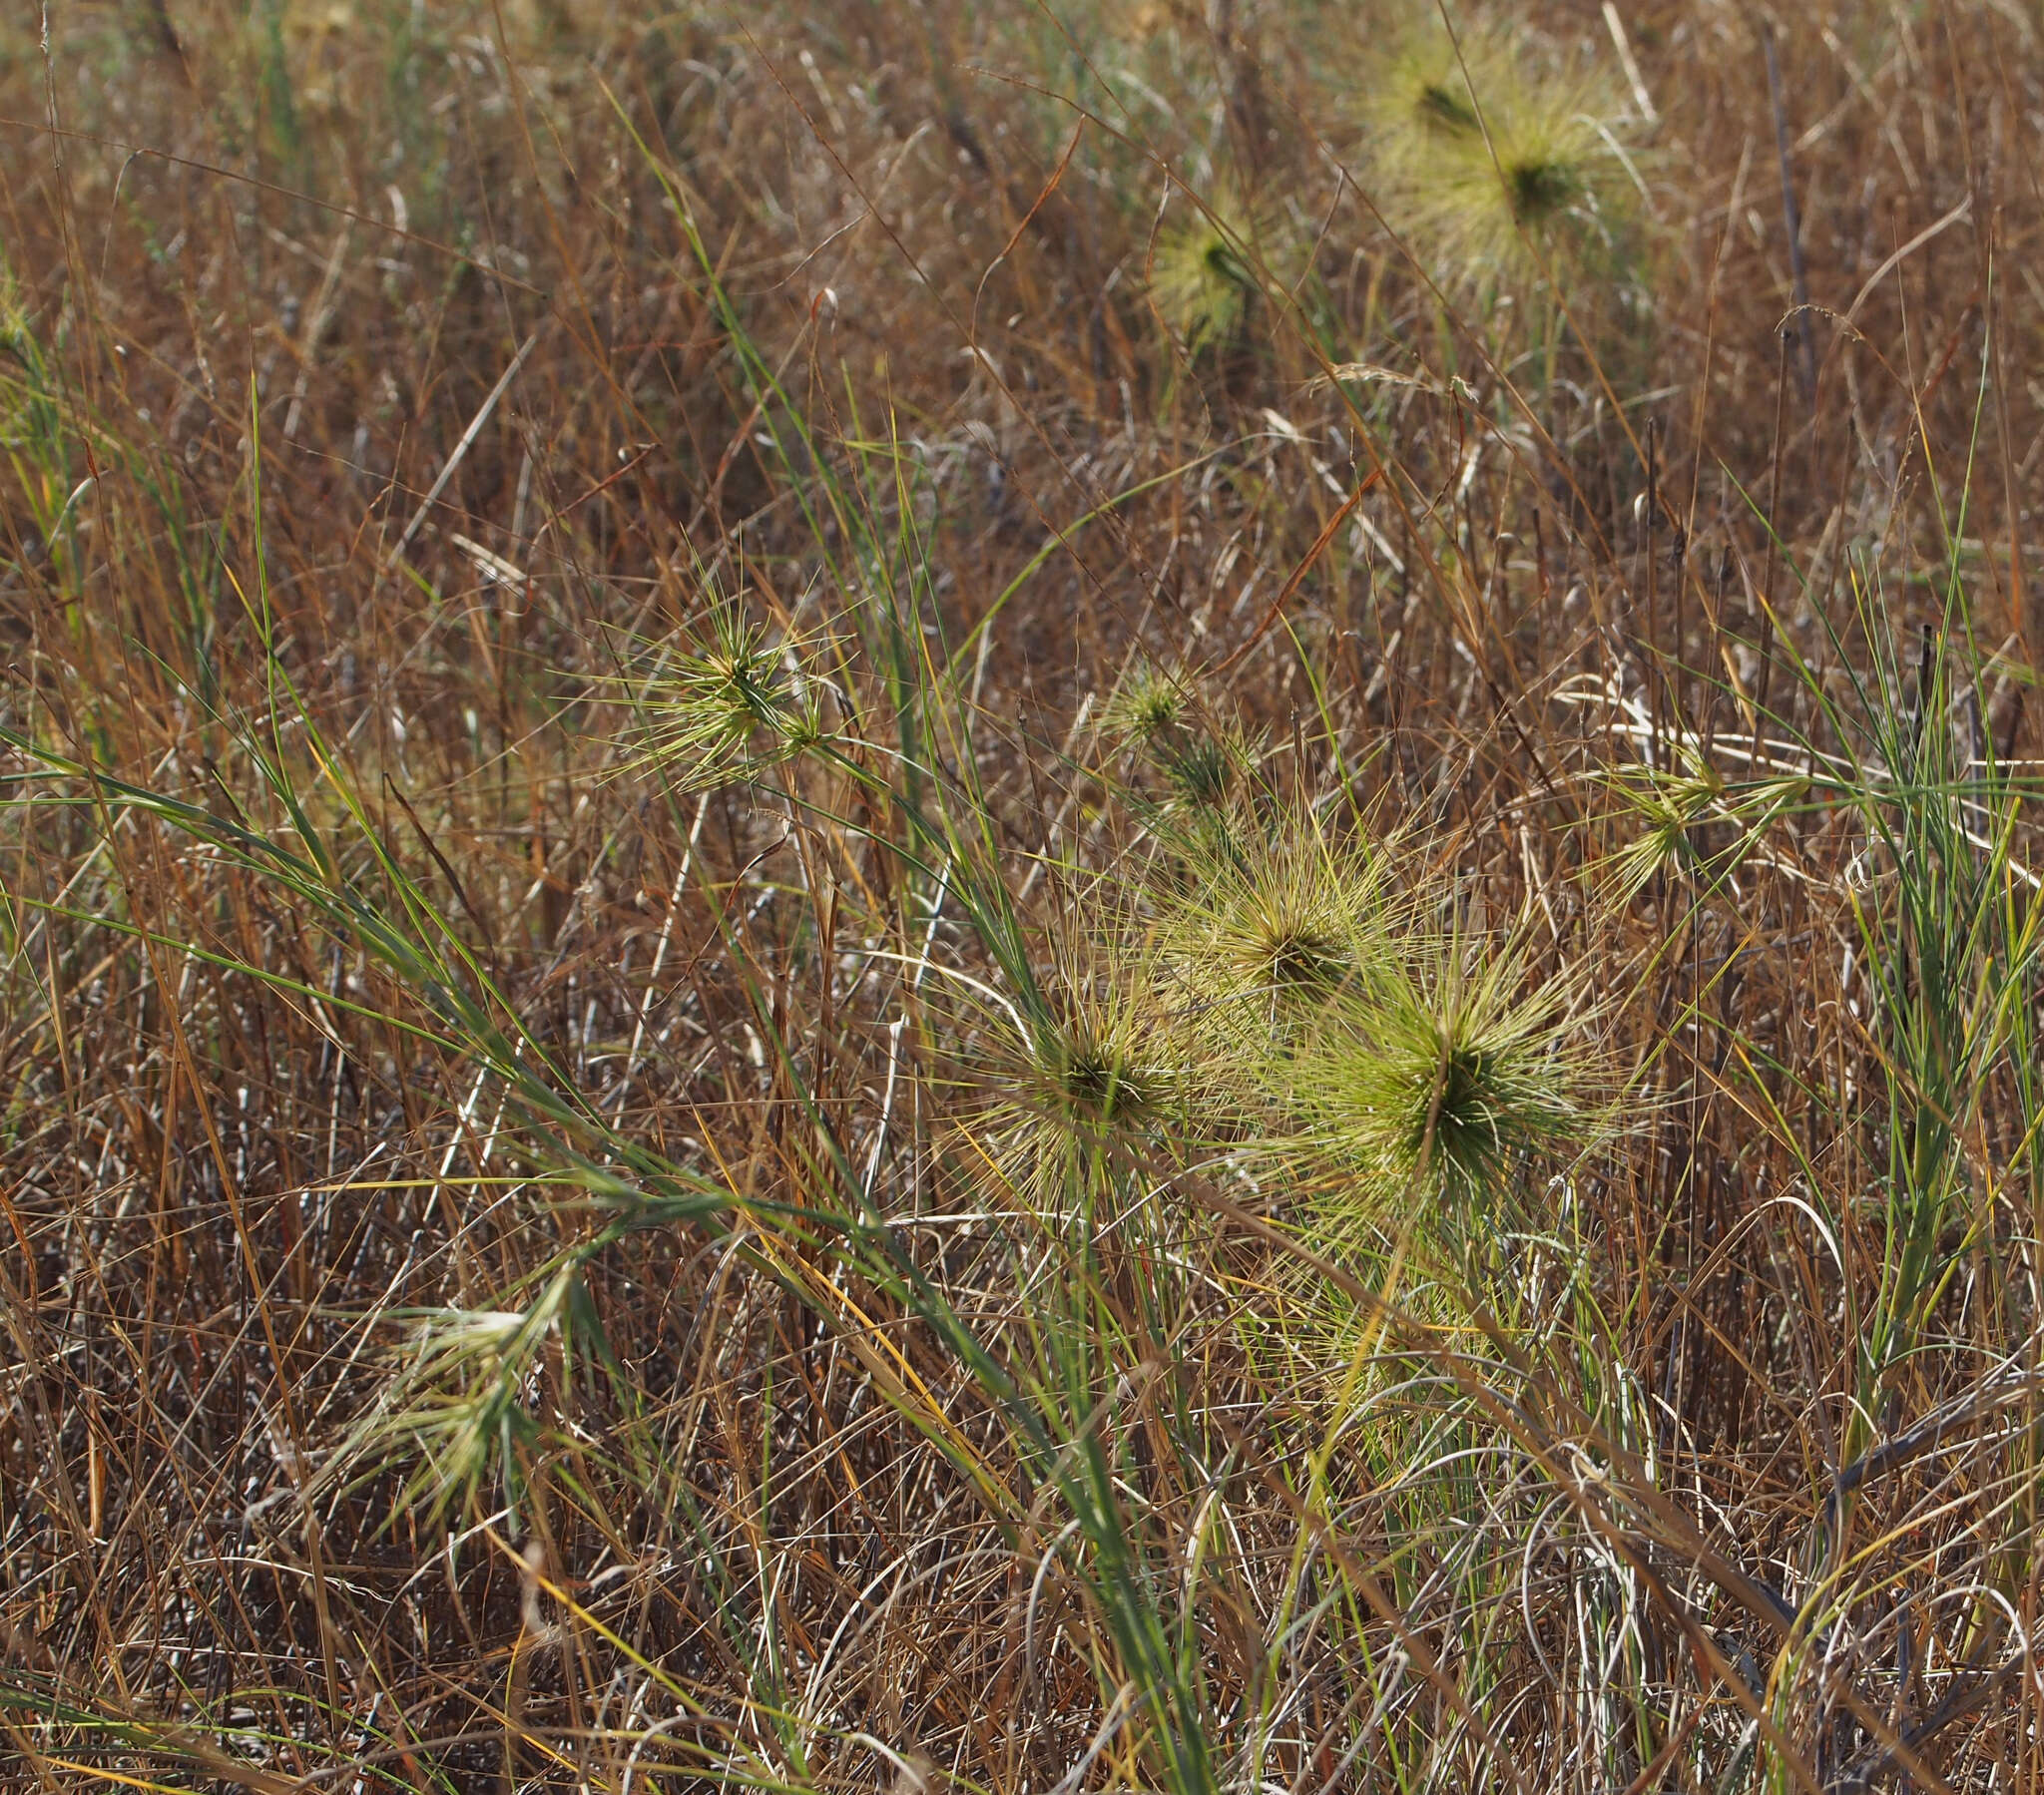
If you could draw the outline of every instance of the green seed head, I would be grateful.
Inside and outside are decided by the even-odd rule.
[[[1268,234],[1267,224],[1238,183],[1223,180],[1202,203],[1187,198],[1185,214],[1159,231],[1151,256],[1150,293],[1159,314],[1190,355],[1225,345],[1242,332],[1258,290],[1258,246]]]
[[[1433,278],[1448,286],[1531,286],[1609,241],[1615,224],[1629,207],[1633,185],[1616,146],[1623,137],[1623,109],[1616,90],[1596,70],[1542,71],[1531,38],[1505,23],[1466,26],[1453,38],[1428,20],[1405,32],[1401,50],[1376,62],[1358,95],[1373,202]]]

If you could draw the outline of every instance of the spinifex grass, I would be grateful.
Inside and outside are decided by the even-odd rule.
[[[1555,279],[1630,277],[1620,246],[1630,234],[1635,176],[1624,158],[1620,99],[1609,73],[1594,66],[1543,68],[1540,49],[1516,18],[1452,19],[1421,8],[1390,44],[1371,43],[1357,95],[1376,204],[1424,266],[1446,282],[1524,298]]]
[[[1265,269],[1276,249],[1270,225],[1238,184],[1216,183],[1208,196],[1181,197],[1179,215],[1161,228],[1150,253],[1149,286],[1152,302],[1177,341],[1192,355],[1232,345],[1247,325],[1260,296]]]
[[[754,628],[724,612],[710,647],[636,695],[657,746],[647,770],[712,784],[753,763],[751,790],[803,836],[809,865],[840,854],[845,820],[811,798],[805,773],[906,823],[905,839],[869,823],[848,833],[960,901],[1007,992],[991,989],[1030,1069],[1019,1087],[1020,1119],[972,1141],[1024,1203],[1014,1251],[1042,1321],[996,1351],[918,1264],[809,1084],[806,1045],[757,999],[754,1018],[810,1142],[789,1152],[806,1192],[797,1204],[748,1197],[727,1179],[699,1174],[623,1135],[535,1034],[447,914],[367,827],[368,807],[272,659],[268,702],[300,719],[307,764],[245,730],[235,734],[302,848],[282,850],[254,828],[104,776],[21,737],[12,744],[97,803],[137,809],[225,855],[350,952],[374,954],[402,1001],[385,1015],[477,1071],[477,1096],[508,1111],[521,1155],[552,1180],[571,1180],[612,1215],[591,1229],[558,1217],[569,1238],[519,1289],[422,1319],[392,1393],[319,1481],[358,1479],[399,1449],[424,1453],[399,1499],[430,1498],[432,1515],[500,1480],[516,1517],[551,1445],[529,1389],[540,1355],[558,1340],[568,1390],[624,1389],[622,1367],[588,1291],[590,1268],[633,1233],[697,1222],[834,1326],[842,1315],[805,1267],[819,1260],[854,1273],[927,1329],[1009,1429],[1005,1453],[1028,1483],[1056,1496],[1084,1544],[1080,1573],[1114,1652],[1102,1693],[1131,1682],[1142,1698],[1119,1721],[1173,1788],[1215,1787],[1214,1741],[1223,1730],[1206,1690],[1199,1626],[1206,1591],[1166,1575],[1172,1550],[1118,1494],[1133,1472],[1118,1408],[1156,1400],[1176,1457],[1212,1451],[1191,1394],[1182,1258],[1205,1230],[1162,1219],[1185,1200],[1170,1185],[1231,1128],[1254,1154],[1263,1072],[1241,1032],[1185,1031],[1205,1057],[1191,1083],[1170,1064],[1186,1048],[1151,1006],[1172,1001],[1169,976],[1146,978],[1128,953],[1051,981],[1030,969],[1028,936],[999,878],[991,809],[923,745],[967,739],[927,653],[899,653],[920,640],[916,542],[864,536],[863,582],[882,621],[861,631],[879,655],[883,711],[858,698],[868,668],[845,659],[841,741],[814,733],[759,761],[754,740],[788,714],[780,669]],[[1345,1001],[1372,998],[1373,881],[1267,791],[1245,810],[1206,920],[1188,911],[1184,869],[1171,875],[1162,927],[1177,934],[1168,973],[1210,1010],[1249,1003],[1328,1012]],[[309,772],[338,793],[353,843],[318,828],[297,793]],[[881,506],[855,469],[821,482],[836,516],[873,517]],[[341,869],[362,851],[393,902],[387,908]],[[781,1708],[784,1671],[773,1653],[755,1666],[768,1706]],[[628,1408],[617,1451],[644,1460],[653,1448]],[[1232,1121],[1189,1100],[1201,1086],[1237,1093]],[[899,748],[878,758],[858,747],[889,723]],[[259,579],[249,605],[267,642],[268,592]],[[1437,1099],[1401,1092],[1409,1130]],[[790,1775],[806,1775],[799,1737],[783,1739]],[[245,961],[232,970],[288,990],[291,983]],[[987,1481],[978,1452],[959,1466]]]
[[[2026,698],[2036,296],[2011,270],[2044,223],[2017,130],[2044,90],[2011,8],[1952,0],[1936,29],[1874,0],[1777,21],[1773,61],[1737,9],[1543,7],[1503,29],[1460,7],[1415,110],[1489,242],[1430,230],[1361,139],[1388,32],[1306,7],[809,8],[640,22],[599,7],[175,4],[0,21],[10,242],[0,617],[10,680],[0,1019],[0,1728],[23,1785],[973,1791],[2026,1788],[2035,1764],[2034,708]],[[1773,352],[1803,281],[1816,390]],[[1918,472],[1977,457],[1961,524]],[[1608,71],[1557,126],[1542,71]],[[1162,306],[1155,271],[1188,247],[1189,302]]]

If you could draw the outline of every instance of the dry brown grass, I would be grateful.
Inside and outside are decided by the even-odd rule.
[[[490,7],[152,0],[0,25],[6,313],[0,617],[7,643],[0,1414],[0,1784],[27,1789],[875,1788],[908,1791],[2037,1789],[2038,1386],[2037,659],[2040,25],[2014,0],[1843,1],[1777,20],[1775,86],[1755,20],[1720,0],[1545,0],[1517,52],[1543,82],[1594,63],[1640,182],[1599,180],[1609,238],[1530,240],[1505,271],[1440,266],[1371,159],[1380,18],[1312,5],[723,6],[647,19],[579,0]],[[1452,1228],[1416,1201],[1357,1203],[1328,1141],[1278,1154],[1241,1118],[1288,1097],[1265,1066],[1134,1113],[1087,1021],[1180,1051],[1156,990],[1181,978],[1199,780],[1250,755],[1262,805],[1387,855],[1401,926],[1513,939],[1532,980],[1595,996],[1539,1028],[1608,1083],[1574,1152],[1513,1146],[1511,1203]],[[724,617],[806,680],[800,737],[691,783],[705,697],[676,671]],[[1142,667],[1184,674],[1179,759],[1108,731]]]

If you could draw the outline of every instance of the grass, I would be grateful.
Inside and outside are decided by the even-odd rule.
[[[0,1784],[9,1788],[1338,1792],[2036,1788],[2039,1004],[2034,459],[2036,22],[1985,0],[1920,11],[1852,0],[1759,29],[1722,8],[1084,7],[696,9],[177,1],[0,26],[6,280],[0,291]]]

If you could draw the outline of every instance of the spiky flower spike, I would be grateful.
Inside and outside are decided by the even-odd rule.
[[[1114,952],[1103,950],[1099,969],[1073,968],[1044,989],[1041,1011],[1002,1035],[990,1058],[990,1100],[967,1131],[982,1175],[1045,1220],[1082,1212],[1133,1165],[1150,1157],[1160,1141],[1182,1136],[1195,1110],[1189,1099],[1192,1079],[1162,992],[1140,965],[1114,964]]]
[[[1576,982],[1563,978],[1534,983],[1523,951],[1483,951],[1449,940],[1423,954],[1357,1019],[1339,1015],[1294,1058],[1295,1101],[1317,1145],[1361,1173],[1362,1193],[1370,1204],[1442,1198],[1452,1205],[1492,1211],[1511,1202],[1513,1180],[1527,1159],[1582,1137],[1595,1123],[1591,1094],[1599,1080]]]
[[[1189,354],[1227,345],[1241,333],[1260,288],[1259,264],[1268,235],[1267,223],[1239,183],[1225,179],[1199,200],[1186,195],[1175,202],[1179,216],[1160,229],[1152,249],[1149,276],[1150,294],[1160,316]]]
[[[1257,760],[1257,748],[1239,729],[1219,724],[1207,715],[1182,677],[1140,661],[1125,675],[1103,711],[1103,730],[1136,749],[1165,783],[1172,803],[1194,813],[1196,836],[1206,837],[1214,832],[1197,824],[1218,822]]]
[[[632,683],[632,701],[639,715],[641,753],[630,763],[634,771],[657,767],[692,790],[719,784],[741,773],[777,764],[819,741],[824,733],[812,683],[790,670],[797,646],[773,640],[767,628],[749,621],[738,601],[719,601],[711,609],[706,642],[681,658],[660,660],[650,674]]]
[[[1205,1037],[1218,1053],[1240,1055],[1252,1076],[1261,1078],[1274,1051],[1333,1004],[1347,1008],[1370,1001],[1383,982],[1389,959],[1383,860],[1353,840],[1335,840],[1308,813],[1273,831],[1243,828],[1234,831],[1226,855],[1209,855],[1162,928]]]
[[[1573,271],[1616,242],[1635,188],[1618,147],[1624,114],[1617,91],[1594,69],[1552,72],[1537,67],[1534,44],[1523,31],[1499,21],[1459,25],[1453,38],[1434,17],[1415,18],[1363,85],[1360,104],[1375,205],[1430,273],[1445,286],[1521,286]]]
[[[1794,774],[1733,781],[1726,778],[1696,750],[1679,751],[1677,767],[1664,771],[1648,765],[1619,768],[1604,776],[1603,784],[1619,797],[1641,826],[1636,834],[1602,862],[1613,901],[1624,904],[1638,895],[1659,873],[1684,874],[1708,887],[1729,878],[1759,846],[1768,828],[1781,816],[1806,799],[1811,780]]]

